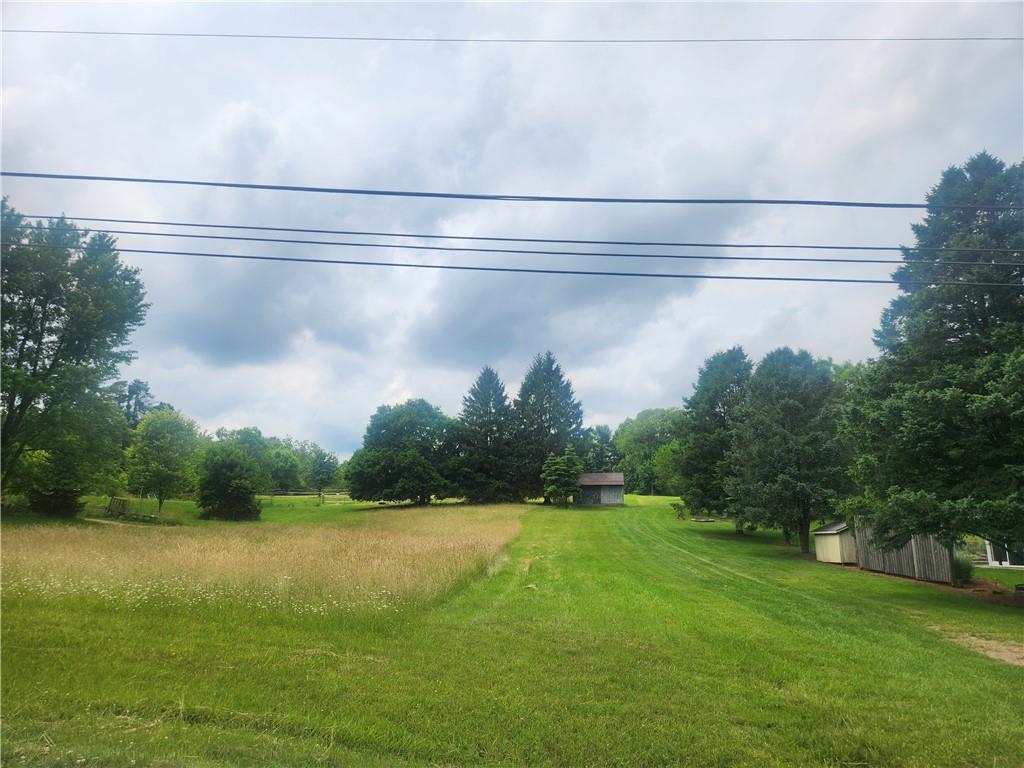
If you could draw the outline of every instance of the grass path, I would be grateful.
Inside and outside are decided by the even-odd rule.
[[[1024,613],[922,585],[822,565],[796,555],[770,533],[737,538],[724,525],[676,521],[666,499],[638,499],[625,508],[596,511],[529,508],[498,572],[468,582],[445,598],[384,615],[347,613],[317,617],[247,611],[243,605],[217,605],[201,610],[147,604],[127,611],[91,598],[4,598],[3,649],[4,759],[11,765],[353,765],[470,765],[481,764],[757,766],[1022,766],[1024,672],[949,641],[947,632],[1009,642],[1024,640]],[[359,511],[351,523],[372,525],[372,515]]]

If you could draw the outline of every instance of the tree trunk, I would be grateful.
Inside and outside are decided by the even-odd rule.
[[[743,521],[738,515],[735,519],[735,531],[736,535],[745,535]]]
[[[162,507],[164,502],[164,498],[162,494],[157,497],[158,499],[158,515],[162,513]]]
[[[809,535],[810,521],[801,521],[799,530],[800,548],[801,553],[809,553]]]
[[[785,543],[788,545],[792,545],[792,533],[788,527],[784,526],[782,530],[784,538]]]

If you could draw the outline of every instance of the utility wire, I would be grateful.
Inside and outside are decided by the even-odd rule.
[[[767,205],[812,206],[899,209],[960,210],[969,211],[1024,211],[1024,206],[931,204],[925,203],[879,202],[834,200],[731,198],[660,198],[515,195],[345,188],[171,179],[6,171],[1,171],[0,176],[54,180],[94,181],[147,184],[209,187],[369,196],[452,199],[524,202],[612,203],[621,204],[726,205]]]
[[[671,279],[749,281],[920,286],[942,286],[1004,288],[1021,288],[1020,283],[997,283],[953,280],[935,281],[818,277],[742,275],[723,275],[554,269],[546,268],[504,267],[469,265],[433,264],[360,260],[324,259],[289,256],[262,256],[256,255],[128,248],[117,248],[120,253],[184,256],[219,259],[363,266],[455,271],[532,274]],[[32,247],[62,248],[66,246],[41,244],[26,244]]]
[[[32,214],[22,214],[27,219],[64,219],[77,221],[186,227],[214,229],[246,230],[314,234],[344,235],[444,240],[573,244],[630,246],[776,249],[799,250],[882,251],[961,252],[998,253],[1019,253],[1021,249],[1003,248],[899,246],[776,244],[751,244],[577,239],[476,236],[327,229],[226,224],[111,218]]]
[[[1,30],[7,34],[13,34],[187,38],[292,40],[356,42],[468,43],[513,44],[703,44],[726,43],[837,43],[870,42],[987,42],[1020,41],[1024,38],[1017,36],[808,36],[782,37],[702,37],[648,38],[532,38],[510,37],[493,38],[481,37],[391,36],[280,34],[193,32],[165,31],[38,29],[17,28]]]
[[[108,229],[101,229],[71,226],[54,228],[59,230],[127,235],[170,237],[227,241],[262,242],[285,244],[373,248],[391,248],[407,250],[439,252],[515,254],[520,255],[579,256],[627,258],[648,258],[692,260],[743,261],[857,264],[922,264],[934,266],[997,266],[1024,267],[1024,263],[975,261],[946,261],[886,259],[831,258],[809,257],[724,256],[720,255],[575,251],[417,245],[386,243],[312,240],[247,236]]]

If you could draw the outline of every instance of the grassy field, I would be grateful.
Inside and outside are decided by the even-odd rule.
[[[757,766],[1022,766],[1024,670],[980,651],[1016,649],[1024,638],[1024,612],[948,590],[816,563],[764,532],[737,539],[726,524],[677,521],[666,499],[632,498],[624,509],[582,510],[518,507],[405,509],[358,505],[315,507],[300,500],[267,508],[263,523],[178,526],[26,525],[24,518],[5,519],[3,530],[3,760],[10,765],[208,766],[319,765],[383,766],[483,764]],[[167,512],[193,523],[188,505]]]

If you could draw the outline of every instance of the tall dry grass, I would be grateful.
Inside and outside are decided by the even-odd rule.
[[[358,527],[332,525],[230,524],[175,528],[126,525],[12,527],[4,530],[2,544],[3,586],[4,592],[89,593],[118,602],[165,600],[191,604],[226,598],[239,598],[258,608],[287,607],[302,611],[324,612],[336,608],[392,608],[404,601],[434,597],[470,574],[492,566],[504,546],[518,533],[521,507],[511,506],[386,509],[361,519]]]

